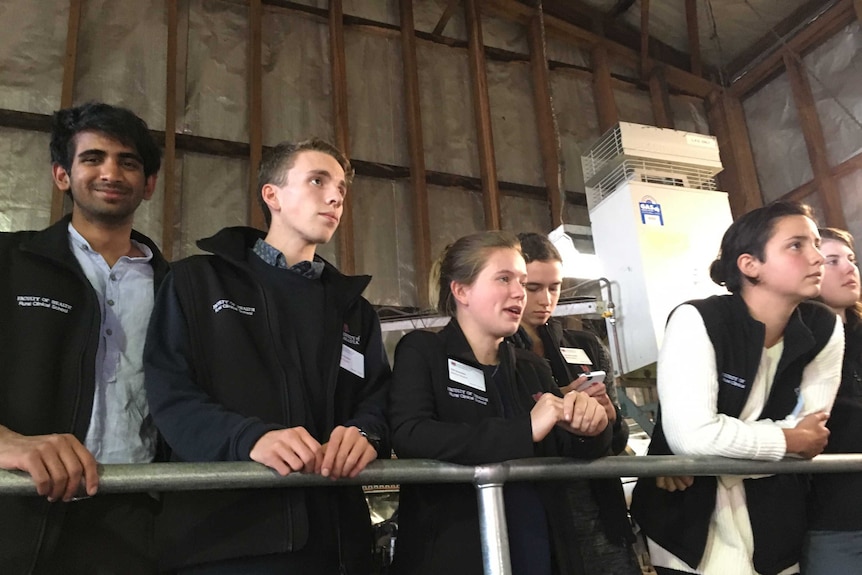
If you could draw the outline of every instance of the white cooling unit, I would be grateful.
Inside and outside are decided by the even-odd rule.
[[[622,123],[606,133],[582,160],[595,251],[609,280],[616,307],[616,330],[610,330],[611,349],[620,348],[618,369],[624,374],[656,362],[668,315],[674,307],[688,300],[727,292],[709,280],[708,267],[717,254],[723,233],[732,221],[727,194],[716,190],[714,177],[721,169],[718,147],[714,137],[627,123]]]
[[[712,191],[717,189],[714,176],[722,170],[716,138],[712,136],[623,122],[605,133],[582,160],[588,207],[590,212],[605,198],[625,182],[633,181]]]

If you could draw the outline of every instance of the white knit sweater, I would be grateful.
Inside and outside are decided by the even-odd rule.
[[[739,418],[717,413],[718,382],[715,353],[701,316],[692,305],[683,305],[674,312],[668,323],[658,361],[658,389],[664,433],[673,452],[679,455],[712,455],[763,460],[779,460],[787,454],[783,428],[793,428],[799,419],[793,416],[780,421],[757,420],[766,402],[783,349],[783,341],[764,350],[754,382]],[[753,539],[741,476],[720,476],[718,480],[715,512],[711,518],[706,549],[697,570],[692,570],[687,564],[652,541],[648,540],[653,565],[706,575],[743,575],[756,573],[753,566]],[[842,322],[836,317],[835,329],[827,345],[804,370],[800,389],[803,405],[799,417],[819,411],[829,411],[840,383],[844,343]],[[799,569],[795,565],[781,573],[796,573]]]

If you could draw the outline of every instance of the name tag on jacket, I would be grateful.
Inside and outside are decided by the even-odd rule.
[[[342,353],[340,363],[340,367],[363,379],[364,377],[364,355],[357,351],[349,347],[345,344],[342,344]]]
[[[567,363],[578,365],[592,365],[592,362],[584,350],[577,348],[560,347],[560,351]]]
[[[480,391],[486,391],[486,387],[485,383],[484,374],[482,370],[450,358],[448,362],[449,379]]]

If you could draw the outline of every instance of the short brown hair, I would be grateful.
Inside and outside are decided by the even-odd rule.
[[[456,315],[456,303],[453,298],[450,285],[452,281],[471,286],[487,263],[490,253],[497,249],[514,249],[521,253],[520,241],[513,233],[501,231],[484,231],[465,236],[448,245],[432,267],[429,285],[430,299],[440,313],[452,317]]]
[[[821,241],[825,241],[829,240],[836,241],[843,244],[855,253],[854,238],[850,233],[844,230],[836,228],[820,228],[819,232],[821,236]],[[845,310],[848,322],[859,322],[862,318],[862,302],[858,301],[856,303]],[[816,299],[823,301],[819,297]]]
[[[271,212],[262,195],[263,187],[268,184],[283,186],[287,179],[287,173],[293,166],[297,155],[304,151],[316,151],[325,153],[333,157],[343,169],[345,174],[345,181],[348,186],[353,182],[354,170],[345,154],[335,146],[320,138],[314,137],[309,139],[297,142],[282,142],[264,152],[258,172],[258,201],[264,215],[267,227],[271,224]]]

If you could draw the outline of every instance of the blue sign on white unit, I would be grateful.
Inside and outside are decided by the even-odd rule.
[[[664,225],[661,206],[660,204],[655,202],[652,198],[647,197],[639,202],[639,206],[642,223],[646,225],[662,226]]]

